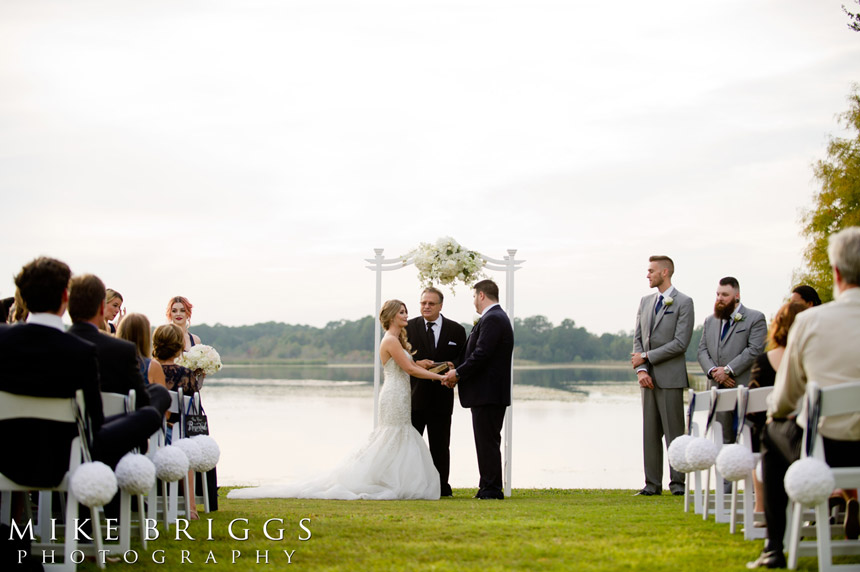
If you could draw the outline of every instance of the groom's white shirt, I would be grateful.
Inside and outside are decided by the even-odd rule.
[[[485,308],[481,314],[482,317],[491,309],[496,306],[498,306],[501,304],[497,303],[493,303]]]

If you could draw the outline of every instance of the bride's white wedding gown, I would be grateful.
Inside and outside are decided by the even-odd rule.
[[[364,446],[350,456],[329,474],[289,485],[272,485],[231,490],[227,497],[233,499],[274,498],[353,499],[389,500],[400,499],[422,499],[435,500],[440,498],[440,480],[426,443],[411,423],[411,393],[410,378],[396,363],[392,356],[384,366],[384,384],[379,396],[379,423]]]

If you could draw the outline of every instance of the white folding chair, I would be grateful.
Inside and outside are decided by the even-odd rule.
[[[151,503],[148,517],[157,521],[157,506],[162,509],[161,516],[167,530],[171,522],[175,522],[180,510],[179,499],[179,481],[169,482],[161,480],[161,495],[151,497],[160,499],[160,502]],[[182,388],[178,388],[177,391],[169,391],[171,402],[167,412],[179,415],[179,420],[173,424],[171,435],[171,443],[184,437],[185,415],[186,407],[190,399],[184,396]],[[150,453],[153,457],[159,448],[166,446],[165,437],[167,433],[167,419],[165,418],[156,447],[150,447]],[[180,480],[184,483],[186,499],[190,497],[190,484],[187,476]],[[185,513],[185,518],[190,520],[190,503],[184,502],[181,510]]]
[[[790,521],[788,544],[789,550],[788,567],[795,570],[799,556],[812,556],[817,554],[819,571],[847,570],[860,571],[860,564],[834,565],[832,559],[834,555],[860,554],[860,540],[831,540],[831,534],[835,531],[841,532],[841,527],[830,525],[829,503],[827,499],[814,507],[816,540],[812,541],[801,541],[801,535],[807,536],[809,531],[803,528],[803,508],[799,503],[791,502],[789,507]],[[813,457],[824,461],[824,452],[823,441],[818,429],[819,418],[824,417],[860,413],[860,382],[847,383],[821,388],[815,381],[809,381],[804,399],[806,400],[807,422],[804,432],[800,458]],[[860,459],[858,459],[858,466],[831,468],[836,481],[836,488],[850,489],[860,487]]]
[[[711,391],[695,392],[691,387],[688,391],[689,401],[687,415],[687,434],[693,437],[700,437],[699,423],[696,418],[697,413],[706,415],[710,408],[712,396]],[[691,498],[693,502],[695,514],[703,514],[703,487],[701,471],[695,471],[687,474],[685,481],[684,511],[689,512]]]
[[[767,410],[767,398],[773,390],[773,386],[749,389],[744,386],[739,386],[738,403],[737,409],[739,421],[739,429],[737,443],[745,447],[752,452],[752,438],[749,426],[742,422],[746,414],[763,412]],[[744,536],[745,540],[761,539],[766,537],[766,528],[762,527],[755,528],[754,495],[754,485],[751,473],[744,478],[744,491],[741,501],[740,515],[742,519]],[[730,516],[730,533],[735,534],[738,512],[737,507],[739,494],[736,482],[732,492]],[[761,453],[753,453],[757,463],[760,458]],[[759,522],[764,522],[762,514]]]
[[[12,491],[26,492],[33,490],[45,491],[45,497],[52,492],[67,493],[63,531],[64,541],[62,545],[48,541],[50,534],[45,528],[47,521],[41,521],[46,516],[50,520],[50,511],[40,513],[41,542],[31,544],[32,554],[41,554],[43,550],[54,556],[63,563],[44,563],[44,568],[49,571],[74,572],[77,568],[72,556],[76,551],[97,557],[99,567],[104,569],[104,562],[98,556],[102,548],[100,523],[98,518],[93,518],[93,545],[78,544],[73,524],[78,517],[78,502],[69,486],[70,477],[82,462],[89,459],[87,436],[85,426],[85,408],[82,390],[77,390],[75,398],[54,398],[29,396],[0,392],[0,420],[32,419],[75,424],[78,434],[71,442],[68,469],[61,482],[56,487],[36,487],[18,484],[0,472],[0,489],[3,493],[3,512],[2,521],[6,524],[11,523],[11,515],[8,511]],[[26,439],[27,435],[16,435],[16,439]],[[4,453],[0,441],[0,455]],[[94,515],[100,507],[95,507],[93,511]],[[58,550],[63,554],[57,555]]]
[[[208,490],[208,482],[205,472],[194,472],[195,476],[200,475],[201,486],[198,494],[198,490],[195,485],[195,504],[198,506],[203,505],[205,514],[210,512],[210,504]],[[201,400],[199,391],[190,396],[184,396],[185,404],[184,410],[187,415],[189,411],[198,416],[201,412]]]
[[[138,510],[137,515],[137,521],[132,521],[131,496],[126,492],[121,490],[120,498],[119,540],[116,546],[120,552],[124,553],[130,549],[131,529],[133,525],[139,529],[143,549],[147,549],[145,518],[145,510],[144,495],[137,495]],[[136,395],[134,389],[130,389],[127,395],[115,393],[103,392],[101,394],[103,409],[105,417],[132,412],[136,409]]]
[[[716,420],[714,413],[734,411],[737,406],[738,389],[730,388],[718,390],[712,386],[711,392],[713,403],[705,432],[705,437],[710,438],[718,450],[722,448],[723,442],[722,424]],[[729,522],[729,510],[726,506],[727,500],[724,489],[725,482],[715,464],[713,470],[715,486],[715,495],[713,505],[715,522]],[[709,498],[710,492],[710,480],[712,471],[708,468],[706,476],[703,519],[707,520],[711,506]],[[737,487],[737,483],[733,483],[733,489]]]

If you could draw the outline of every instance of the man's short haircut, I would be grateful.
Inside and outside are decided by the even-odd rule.
[[[69,298],[68,309],[69,315],[74,323],[85,322],[92,318],[98,313],[100,305],[105,301],[106,291],[104,283],[97,276],[90,274],[72,277],[69,286]]]
[[[649,258],[649,262],[658,262],[665,266],[668,270],[668,274],[670,278],[674,275],[674,264],[671,258],[667,256],[663,255],[654,255]]]
[[[49,257],[39,257],[24,266],[15,279],[15,283],[30,313],[57,312],[63,304],[63,292],[68,288],[71,277],[71,269],[63,262]]]
[[[736,278],[730,276],[726,276],[728,277],[721,278],[719,282],[719,286],[730,286],[737,291],[739,291],[739,284]]]
[[[860,287],[860,227],[854,226],[842,230],[830,236],[828,247],[828,255],[831,266],[838,269],[843,280],[849,284]]]
[[[477,282],[474,287],[476,292],[483,292],[487,298],[494,302],[498,302],[499,298],[499,289],[495,282],[489,279],[488,279]]]
[[[444,296],[442,292],[438,289],[431,286],[426,288],[422,291],[422,295],[425,293],[429,293],[434,294],[438,297],[440,305],[444,302]]]
[[[797,293],[805,302],[810,303],[814,306],[818,306],[822,304],[820,297],[817,292],[812,286],[806,285],[799,285],[792,290],[793,293]]]

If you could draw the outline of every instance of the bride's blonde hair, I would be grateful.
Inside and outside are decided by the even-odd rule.
[[[384,330],[388,330],[392,322],[402,308],[406,307],[404,303],[395,299],[385,301],[378,317]],[[408,341],[406,328],[402,328],[399,336],[399,340],[403,348],[412,353],[412,346]]]

